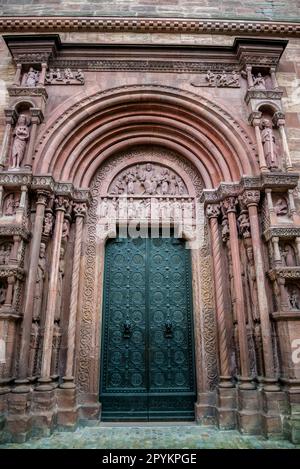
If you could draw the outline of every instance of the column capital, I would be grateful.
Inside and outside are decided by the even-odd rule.
[[[66,212],[70,205],[70,202],[68,198],[64,196],[57,196],[55,199],[55,206],[54,204],[55,211],[61,211]]]
[[[218,218],[221,212],[220,208],[220,204],[216,203],[217,204],[211,204],[207,205],[206,210],[206,215],[208,219],[214,218]]]
[[[253,111],[250,115],[248,121],[249,119],[249,123],[254,127],[259,126],[261,121],[262,115],[263,114],[259,111]]]
[[[243,202],[247,207],[252,206],[257,206],[259,202],[260,198],[260,191],[258,190],[247,190],[242,194],[242,198],[241,198]]]
[[[276,111],[273,116],[272,120],[275,126],[277,127],[284,126],[285,124],[285,114],[281,111]]]
[[[38,204],[45,205],[46,207],[48,200],[49,196],[50,198],[50,193],[48,191],[42,190],[38,190],[37,193],[37,199],[36,203]]]
[[[236,213],[236,206],[238,202],[238,199],[234,196],[230,196],[226,198],[225,198],[222,203],[222,206],[226,214],[232,212]]]
[[[18,116],[16,111],[14,110],[16,109],[7,108],[4,111],[5,115],[5,119],[7,125],[8,124],[14,125],[17,120],[17,116]]]
[[[80,217],[84,218],[86,214],[87,210],[87,204],[83,202],[75,202],[73,205],[73,210],[75,218]]]
[[[42,110],[39,108],[32,108],[30,109],[31,119],[32,123],[40,124],[43,120],[44,116]]]

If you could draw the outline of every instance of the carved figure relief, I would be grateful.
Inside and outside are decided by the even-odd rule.
[[[9,261],[12,247],[12,243],[2,243],[0,246],[0,264],[3,265],[9,264]]]
[[[4,305],[5,303],[6,296],[7,286],[5,281],[1,280],[0,283],[0,306]]]
[[[187,189],[183,180],[170,169],[157,164],[149,163],[144,164],[138,164],[121,172],[112,182],[109,189],[109,193],[119,195],[125,194],[136,195],[170,195],[174,196],[185,195],[187,194]]]
[[[256,278],[255,267],[254,263],[253,250],[252,246],[248,246],[246,249],[247,263],[247,276],[248,284],[250,295],[252,319],[255,321],[259,320],[258,307],[257,289]]]
[[[63,247],[62,246],[60,252],[59,273],[58,271],[57,295],[56,306],[54,320],[57,323],[59,323],[60,319],[63,290],[63,282],[65,266],[64,255],[65,255],[65,251]]]
[[[289,285],[287,288],[288,294],[289,305],[291,309],[296,310],[300,310],[300,295],[299,288],[293,285]]]
[[[46,260],[45,256],[46,250],[46,245],[43,243],[41,243],[40,248],[39,258],[37,272],[36,280],[34,297],[33,314],[33,319],[36,321],[40,319],[42,305],[43,295],[44,282],[46,270]]]
[[[266,90],[266,83],[264,78],[260,72],[255,76],[254,75],[252,76],[253,82],[253,88],[261,90]]]
[[[283,266],[291,267],[296,266],[296,259],[295,252],[293,248],[290,244],[287,243],[280,247],[282,262]]]
[[[37,375],[38,369],[37,371],[38,354],[40,338],[39,331],[39,327],[38,323],[34,321],[32,324],[31,330],[30,341],[29,364],[28,369],[29,376],[33,377]]]
[[[70,228],[70,223],[68,219],[66,218],[64,218],[62,230],[62,238],[63,240],[67,240],[69,236]]]
[[[16,211],[19,206],[20,202],[20,194],[18,193],[10,193],[5,197],[3,207],[3,214],[6,216],[12,216],[16,214]]]
[[[46,236],[50,236],[52,232],[53,227],[54,217],[52,213],[51,212],[47,212],[45,215],[43,229],[43,235]]]
[[[58,68],[54,69],[50,68],[46,74],[45,84],[50,85],[59,85],[74,84],[72,85],[84,84],[84,75],[81,69],[76,70],[72,70],[69,68],[62,69]]]
[[[272,122],[268,119],[263,119],[261,122],[261,136],[265,157],[267,165],[270,170],[279,170],[279,163],[278,150],[275,137],[272,128]]]
[[[13,139],[11,155],[11,162],[10,169],[15,169],[19,168],[21,164],[24,157],[27,143],[30,135],[29,126],[31,121],[29,117],[23,114],[21,114],[18,119],[16,126],[13,133]]]
[[[192,82],[191,85],[195,87],[205,87],[205,86],[222,88],[226,87],[233,88],[239,88],[240,86],[239,80],[240,76],[238,72],[235,70],[231,72],[226,72],[224,69],[220,72],[215,72],[208,70],[205,76],[204,74],[204,79],[200,76],[202,79],[196,82]]]
[[[37,85],[39,78],[39,71],[35,69],[32,67],[30,67],[29,71],[23,75],[22,79],[21,86],[30,87],[34,87]]]
[[[195,215],[195,203],[193,198],[177,198],[174,200],[167,197],[140,198],[132,197],[128,198],[122,196],[117,199],[116,197],[110,198],[106,197],[99,201],[98,212],[99,218],[103,219],[116,220],[117,218],[124,219],[153,219],[157,220],[166,218],[178,221],[187,220],[192,220]]]
[[[248,238],[251,236],[250,229],[250,225],[249,218],[248,214],[244,212],[239,215],[237,222],[240,235],[244,238]]]
[[[277,216],[284,216],[288,214],[288,205],[287,200],[283,197],[279,197],[274,204],[274,210]]]

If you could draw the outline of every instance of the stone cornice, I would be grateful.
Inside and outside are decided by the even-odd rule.
[[[224,20],[212,19],[190,19],[168,18],[98,17],[43,16],[39,17],[27,16],[5,16],[0,18],[0,32],[6,32],[10,33],[21,32],[53,32],[53,30],[87,32],[85,31],[108,32],[162,33],[204,34],[202,33],[234,35],[240,34],[247,35],[258,35],[271,36],[278,35],[282,37],[300,37],[300,23],[279,21]]]

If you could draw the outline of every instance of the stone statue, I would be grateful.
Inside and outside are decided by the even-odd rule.
[[[5,198],[3,212],[5,216],[12,216],[16,214],[16,210],[19,206],[20,201],[20,197],[19,193],[11,193]]]
[[[3,282],[0,282],[0,306],[4,305],[5,304],[6,294],[7,287],[6,286]]]
[[[66,239],[67,240],[69,236],[70,230],[70,223],[68,219],[64,218],[63,222],[62,233],[62,239]]]
[[[206,79],[208,82],[209,86],[214,86],[215,82],[215,77],[214,73],[209,70],[208,71],[206,75]]]
[[[164,168],[161,173],[161,177],[160,181],[161,187],[161,192],[164,196],[165,195],[169,193],[169,183],[170,179],[169,170],[166,168]]]
[[[125,180],[127,187],[127,193],[130,194],[134,194],[135,192],[135,186],[136,178],[134,174],[130,169],[125,176]]]
[[[84,75],[81,69],[78,69],[76,73],[75,72],[75,77],[79,82],[84,83]]]
[[[185,187],[183,182],[181,178],[177,176],[176,178],[176,182],[178,190],[178,194],[180,195],[184,195],[186,191],[185,192]]]
[[[54,319],[56,323],[60,321],[61,309],[62,298],[63,292],[63,282],[65,266],[64,257],[65,251],[63,247],[61,247],[60,254],[59,268],[58,275],[57,289],[56,304]]]
[[[67,82],[72,81],[70,80],[74,79],[74,76],[72,70],[70,68],[66,68],[64,71],[64,75]]]
[[[222,223],[222,228],[221,233],[222,239],[224,243],[228,241],[230,234],[228,220],[227,218],[223,218]]]
[[[248,246],[246,249],[247,261],[247,277],[249,288],[251,304],[251,308],[252,316],[253,320],[255,321],[259,319],[258,308],[257,289],[256,278],[255,267],[254,263],[253,250],[252,246]]]
[[[34,87],[37,85],[39,78],[39,71],[36,70],[32,67],[31,66],[28,72],[29,73],[25,73],[22,81],[22,85],[28,87]]]
[[[285,244],[283,248],[282,250],[281,248],[281,253],[283,265],[288,267],[292,267],[296,265],[295,258],[295,254],[293,249],[291,245],[289,244]]]
[[[274,210],[277,216],[283,216],[288,214],[288,205],[286,199],[282,197],[280,197],[276,202],[274,206]]]
[[[33,312],[33,319],[36,321],[40,319],[41,310],[42,306],[43,293],[44,283],[46,268],[46,260],[45,256],[46,250],[46,245],[43,243],[41,243],[40,248],[38,265],[37,272],[35,287],[34,295]]]
[[[247,213],[241,213],[239,217],[238,218],[238,225],[240,234],[244,237],[242,238],[249,238],[251,235],[250,230],[250,226],[249,217]]]
[[[9,260],[11,251],[11,244],[7,243],[5,243],[0,246],[0,264],[3,265],[9,264]]]
[[[289,302],[292,309],[300,310],[300,301],[298,291],[296,288],[292,288],[289,292]]]
[[[267,165],[270,170],[275,170],[279,168],[278,159],[278,154],[276,142],[274,134],[272,128],[272,122],[268,119],[263,119],[261,123],[261,136],[265,157]]]
[[[260,72],[256,75],[258,76],[252,76],[253,80],[253,86],[255,89],[266,90],[266,87],[265,80],[261,73]]]
[[[50,236],[52,232],[53,224],[53,220],[54,218],[52,213],[51,212],[47,212],[45,215],[44,222],[43,231],[43,235],[48,236]]]
[[[13,135],[12,151],[11,156],[12,160],[11,164],[10,169],[14,169],[19,168],[21,164],[25,154],[26,147],[30,134],[29,130],[30,118],[23,114],[21,114],[18,119]]]

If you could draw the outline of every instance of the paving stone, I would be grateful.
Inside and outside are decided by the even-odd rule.
[[[24,443],[20,444],[13,443],[0,445],[0,449],[47,449],[51,448],[64,449],[80,448],[87,449],[112,449],[125,448],[136,449],[140,448],[155,449],[161,448],[162,449],[215,449],[219,448],[254,449],[283,449],[300,448],[300,445],[295,445],[285,440],[268,440],[260,436],[256,437],[247,435],[242,435],[236,431],[222,431],[215,428],[209,428],[197,425],[170,425],[168,424],[156,427],[148,425],[132,426],[129,427],[124,425],[110,427],[106,425],[100,424],[96,427],[89,427],[79,428],[73,432],[55,432],[50,437],[38,439],[34,438]]]

